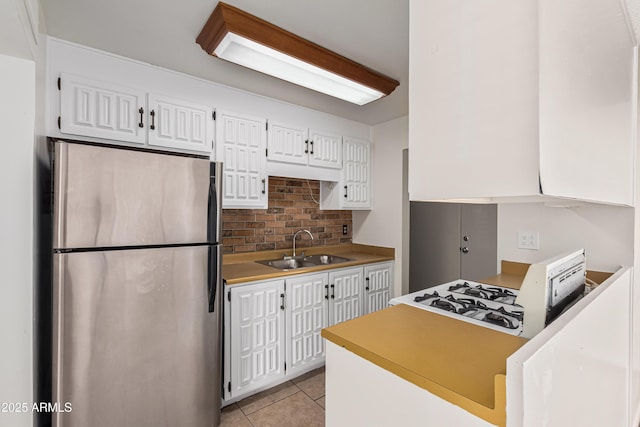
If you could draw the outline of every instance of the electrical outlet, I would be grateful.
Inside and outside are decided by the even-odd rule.
[[[347,235],[348,233],[348,228],[347,224],[344,224],[342,228],[342,233],[343,235]]]
[[[518,231],[518,248],[520,249],[539,250],[539,232],[535,231]]]

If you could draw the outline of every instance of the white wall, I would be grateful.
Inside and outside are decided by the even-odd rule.
[[[395,260],[394,295],[401,295],[403,287],[408,289],[408,283],[403,283],[403,191],[403,149],[408,148],[408,117],[406,116],[374,126],[372,130],[373,147],[372,154],[372,195],[373,207],[371,211],[353,211],[353,242],[358,243],[389,247],[395,248]]]
[[[575,248],[582,248],[586,249],[588,269],[613,272],[621,265],[633,265],[633,245],[634,209],[606,205],[586,204],[571,208],[547,207],[542,204],[498,204],[498,261],[506,260],[531,263],[543,260]],[[519,230],[540,232],[540,250],[517,249],[517,234]]]
[[[35,121],[35,62],[8,56],[0,55],[0,122],[2,130],[2,155],[0,159],[0,194],[2,198],[2,208],[0,212],[1,235],[0,242],[0,254],[2,273],[0,284],[0,336],[2,340],[0,355],[0,402],[24,402],[30,405],[32,400],[32,317],[33,273],[32,269],[33,249],[33,191],[34,157],[33,152]],[[25,414],[15,414],[0,413],[0,427],[31,426],[31,411]]]

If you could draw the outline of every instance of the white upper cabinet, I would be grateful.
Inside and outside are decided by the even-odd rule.
[[[309,165],[338,169],[342,168],[342,138],[341,136],[318,130],[310,129],[309,132]]]
[[[149,94],[149,145],[163,147],[182,148],[196,151],[211,152],[213,140],[213,109],[209,106],[199,105],[191,102],[155,94]]]
[[[472,0],[453,2],[447,0],[411,1],[410,38],[409,151],[409,191],[411,200],[440,200],[471,199],[484,201],[535,200],[548,196],[633,206],[633,165],[637,108],[637,47],[627,24],[623,2],[608,0],[548,2],[514,2],[487,0],[480,6]]]
[[[293,125],[269,121],[268,128],[268,152],[267,159],[270,161],[306,165],[308,162],[308,146],[307,129]]]
[[[339,181],[343,167],[342,152],[343,137],[330,132],[321,131],[297,125],[276,121],[269,120],[268,124],[267,151],[267,166],[268,174],[272,176],[282,176],[325,181]]]
[[[371,194],[370,163],[370,142],[351,138],[345,138],[344,143],[344,161],[342,187],[344,193],[341,199],[341,207],[351,209],[370,209],[371,205],[370,194]]]
[[[146,143],[150,146],[211,153],[214,133],[213,108],[188,101],[164,96],[93,79],[62,72],[59,79],[60,103],[59,130],[63,134],[141,144]]]
[[[343,167],[338,182],[322,182],[320,188],[320,209],[372,210],[371,189],[371,142],[345,136],[343,144]]]
[[[58,120],[60,132],[64,134],[79,136],[86,136],[144,144],[146,140],[146,124],[145,120],[146,104],[146,96],[144,91],[124,87],[111,83],[98,81],[66,73],[61,73],[58,82],[60,93],[60,115]]]
[[[216,129],[216,160],[223,162],[223,208],[251,208],[266,209],[268,204],[267,190],[268,186],[268,178],[265,165],[266,120],[258,117],[224,111],[218,111]]]
[[[268,153],[267,157],[269,161],[301,165],[305,165],[336,169],[342,169],[342,137],[339,135],[275,121],[269,121],[268,132]]]

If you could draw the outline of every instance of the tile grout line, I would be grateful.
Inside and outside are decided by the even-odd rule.
[[[250,413],[249,414],[245,413],[244,409],[239,405],[238,406],[243,414],[244,416],[248,418],[248,416],[257,412],[272,405],[296,394],[301,391],[304,391],[296,384],[292,382],[294,381],[290,381],[298,390],[298,391],[279,399],[272,402],[265,406]]]

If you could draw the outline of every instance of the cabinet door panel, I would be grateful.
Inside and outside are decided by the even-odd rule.
[[[371,266],[367,266],[364,270],[365,282],[365,314],[370,313],[388,307],[388,302],[391,297],[393,270],[393,263],[382,263]]]
[[[340,169],[342,166],[342,137],[338,135],[333,135],[328,133],[310,129],[309,132],[309,165]]]
[[[348,208],[352,208],[371,209],[371,204],[370,195],[371,191],[370,168],[370,144],[368,141],[358,140],[351,138],[345,138],[343,151],[344,155],[343,159],[344,165],[343,171],[344,197],[341,198],[341,207]]]
[[[191,150],[210,153],[212,149],[213,132],[212,127],[212,108],[186,101],[154,94],[149,94],[150,123],[149,130],[149,145]]]
[[[217,134],[218,159],[223,162],[225,179],[223,201],[223,208],[244,208],[248,207],[261,208],[267,208],[267,200],[266,191],[268,183],[265,171],[264,150],[266,135],[264,120],[236,114],[234,113],[220,112]]]
[[[284,374],[284,312],[281,308],[281,299],[284,292],[284,280],[279,280],[231,288],[230,317],[230,337],[231,349],[229,362],[231,366],[231,397],[245,393],[268,384]]]
[[[288,374],[293,375],[312,364],[320,362],[324,359],[324,343],[320,334],[322,329],[327,324],[326,319],[327,306],[325,302],[325,286],[327,282],[327,274],[322,273],[286,280],[287,294],[287,342],[290,344],[287,351],[287,358]]]
[[[269,125],[267,147],[268,145],[268,160],[289,163],[307,165],[308,153],[306,139],[307,132],[306,128],[302,128],[291,125],[270,121]]]
[[[66,73],[61,73],[60,133],[101,138],[144,144],[146,137],[146,129],[139,124],[145,126],[140,116],[139,110],[145,108],[145,96],[144,92],[129,88],[122,87],[106,82],[100,82]]]
[[[329,279],[330,293],[331,297],[330,301],[329,326],[359,317],[362,313],[363,277],[363,268],[355,268],[329,273]]]

